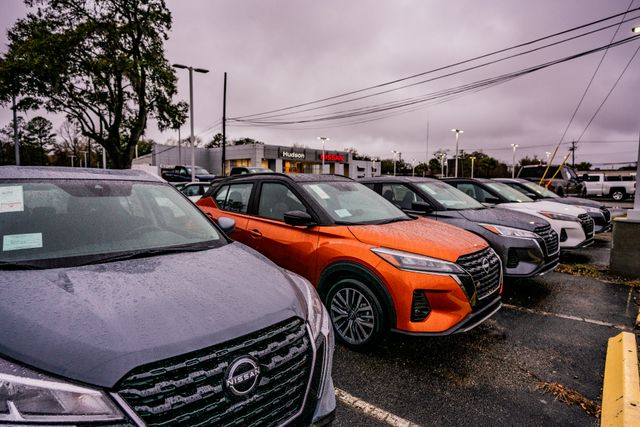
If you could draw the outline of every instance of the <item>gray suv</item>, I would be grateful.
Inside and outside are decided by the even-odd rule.
[[[0,424],[57,425],[186,425],[269,425],[329,423],[336,408],[331,374],[334,341],[328,316],[314,288],[304,278],[278,267],[253,250],[228,238],[223,231],[232,232],[234,223],[229,219],[213,222],[172,186],[142,172],[89,170],[65,168],[0,167],[0,232],[2,236],[0,266]]]

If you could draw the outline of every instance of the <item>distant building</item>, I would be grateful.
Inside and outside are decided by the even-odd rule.
[[[233,167],[262,167],[287,174],[302,173],[318,174],[322,173],[343,175],[355,179],[376,176],[380,175],[381,165],[379,161],[353,160],[350,152],[342,151],[319,150],[307,148],[260,144],[252,144],[227,146],[225,156],[225,167],[227,176]],[[191,152],[189,147],[183,147],[155,144],[152,153],[134,160],[134,164],[147,164],[163,167],[190,163]],[[195,164],[205,168],[210,172],[216,175],[222,175],[222,148],[195,148]],[[324,171],[322,169],[324,159]]]

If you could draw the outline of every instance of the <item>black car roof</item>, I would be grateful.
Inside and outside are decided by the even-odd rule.
[[[338,181],[351,182],[355,181],[350,178],[341,175],[329,174],[287,174],[270,172],[272,173],[255,173],[238,175],[226,177],[216,181],[216,183],[239,180],[261,178],[271,179],[276,178],[280,178],[302,183],[305,182],[333,182]]]
[[[455,182],[456,181],[465,181],[483,183],[488,183],[492,182],[492,180],[485,178],[443,178],[442,180],[446,182],[447,181]]]
[[[421,177],[399,176],[379,176],[375,177],[364,178],[357,180],[360,182],[367,182],[371,183],[378,182],[405,182],[409,183],[426,182],[434,182],[439,180],[434,178],[428,177]]]
[[[125,170],[62,167],[44,166],[0,166],[0,179],[36,179],[40,180],[53,179],[95,180],[116,180],[156,182],[166,182],[160,178],[140,170],[129,169]]]

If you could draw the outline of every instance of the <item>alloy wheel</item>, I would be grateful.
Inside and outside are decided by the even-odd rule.
[[[350,287],[345,287],[336,292],[331,300],[330,307],[330,314],[336,331],[344,341],[353,345],[359,345],[364,343],[373,335],[375,328],[375,318],[373,306],[366,296],[358,290]]]

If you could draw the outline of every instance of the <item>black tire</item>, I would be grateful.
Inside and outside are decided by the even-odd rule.
[[[610,194],[611,198],[616,201],[621,201],[625,199],[626,197],[626,191],[623,189],[611,189]]]
[[[345,277],[340,279],[330,287],[325,303],[330,315],[336,338],[345,345],[355,350],[366,350],[376,345],[388,333],[387,317],[383,309],[378,296],[359,278],[353,277]]]

